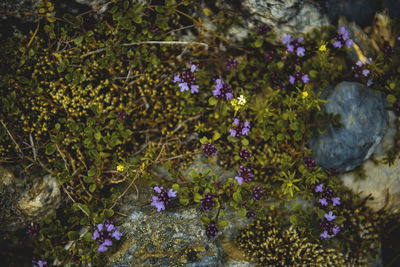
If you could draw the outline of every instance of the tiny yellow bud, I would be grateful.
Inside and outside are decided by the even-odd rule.
[[[319,51],[326,51],[326,45],[324,44],[325,45],[321,45],[319,49]]]
[[[307,97],[308,96],[308,92],[306,91],[305,90],[302,94],[302,97],[303,99]]]

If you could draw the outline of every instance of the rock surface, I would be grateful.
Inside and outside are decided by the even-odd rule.
[[[365,203],[375,211],[383,209],[388,212],[388,214],[400,214],[400,160],[397,159],[392,167],[382,163],[377,165],[373,160],[368,160],[360,166],[365,170],[366,176],[365,180],[357,180],[354,174],[350,173],[344,174],[339,176],[345,186],[351,189],[356,193],[359,193],[364,198],[371,194],[372,198]],[[394,142],[394,137],[396,133],[396,124],[395,126],[396,117],[391,110],[389,114],[390,121],[389,128],[382,141],[373,154],[375,160],[380,161]]]
[[[315,27],[319,28],[324,25],[329,25],[329,18],[321,12],[321,9],[315,1],[303,0],[267,0],[263,1],[257,0],[245,0],[236,5],[231,1],[216,1],[216,6],[228,13],[235,14],[243,19],[243,29],[234,29],[234,32],[240,33],[243,37],[243,32],[255,31],[257,26],[264,24],[270,27],[277,36],[277,40],[279,41],[287,34],[291,34],[292,36],[296,36],[310,32]]]
[[[340,172],[350,171],[357,167],[371,156],[374,150],[381,141],[386,130],[388,121],[388,116],[385,108],[386,102],[385,97],[381,94],[377,94],[362,84],[354,82],[342,82],[333,89],[328,87],[321,97],[329,101],[323,107],[323,111],[327,113],[341,114],[343,127],[340,129],[335,129],[330,125],[325,133],[321,135],[316,134],[307,141],[312,151],[312,156],[324,169],[335,168]]]
[[[20,168],[13,167],[0,166],[0,233],[11,232],[27,226],[31,222],[39,222],[49,214],[57,209],[61,201],[61,195],[58,181],[54,179],[49,175],[42,177],[38,177],[31,175],[23,175]]]

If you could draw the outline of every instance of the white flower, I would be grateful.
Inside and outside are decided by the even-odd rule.
[[[238,104],[241,105],[245,105],[246,101],[245,97],[242,95],[241,94],[239,98],[238,96]]]

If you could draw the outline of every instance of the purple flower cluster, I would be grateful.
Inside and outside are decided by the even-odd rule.
[[[306,157],[304,160],[304,166],[309,169],[311,169],[315,167],[316,166],[316,162],[313,158],[309,157]]]
[[[392,58],[396,53],[396,49],[388,44],[386,42],[384,48],[383,54],[384,52],[384,58],[386,61]]]
[[[353,46],[353,42],[349,37],[348,33],[344,27],[341,27],[339,31],[339,34],[335,37],[335,41],[333,44],[334,47],[337,48],[342,48],[344,44],[349,48],[350,48]]]
[[[216,81],[215,90],[213,90],[213,94],[215,98],[219,99],[220,98],[224,98],[227,100],[231,100],[233,97],[233,91],[231,87],[220,79],[216,79]]]
[[[207,156],[213,156],[217,154],[217,147],[214,145],[210,143],[205,142],[202,147],[203,153]]]
[[[190,89],[192,94],[194,93],[198,93],[199,86],[195,84],[196,80],[196,78],[194,74],[194,72],[198,71],[196,65],[191,65],[190,71],[186,71],[182,73],[182,78],[179,73],[175,75],[173,81],[175,83],[177,83],[181,90],[181,92],[187,91]]]
[[[244,179],[245,182],[250,182],[254,176],[251,172],[251,169],[249,168],[247,168],[241,165],[240,168],[239,175],[235,177],[239,185],[242,185]]]
[[[28,225],[28,229],[27,229],[26,233],[30,239],[33,239],[37,237],[39,232],[39,225],[37,223],[33,223],[30,225]]]
[[[254,201],[258,201],[261,200],[262,196],[264,195],[264,191],[260,188],[262,187],[256,186],[258,187],[254,187],[252,193],[252,198]]]
[[[127,116],[127,115],[124,110],[120,110],[119,112],[118,110],[118,118],[121,120],[125,120]]]
[[[321,222],[320,225],[323,232],[320,235],[320,237],[324,239],[328,239],[332,237],[338,235],[336,234],[340,231],[340,227],[336,225],[333,221],[336,217],[337,216],[333,215],[332,211],[329,211],[329,213],[324,215],[324,217]]]
[[[47,261],[37,260],[39,261],[33,260],[32,259],[32,263],[34,267],[44,267],[42,266],[47,265]]]
[[[252,154],[246,149],[248,148],[246,148],[242,150],[239,155],[240,155],[240,159],[242,160],[246,160],[251,157],[252,157]]]
[[[103,224],[98,224],[96,229],[93,234],[93,240],[98,240],[100,244],[99,249],[98,247],[98,252],[104,252],[108,250],[108,246],[112,246],[112,242],[111,238],[113,238],[117,240],[119,240],[122,235],[114,225],[113,221],[108,219],[103,226]]]
[[[372,60],[371,58],[367,59],[364,65],[361,61],[357,61],[355,65],[355,66],[352,67],[352,69],[355,73],[355,75],[353,75],[357,78],[367,79],[367,86],[371,86],[373,82],[373,79],[371,78],[368,79],[369,73],[370,75],[370,70],[368,69],[368,65],[371,64]]]
[[[285,86],[284,82],[280,80],[279,76],[274,72],[272,73],[271,74],[270,79],[278,89],[284,90],[286,89]]]
[[[266,35],[271,31],[270,27],[266,26],[268,25],[263,25],[259,27],[258,26],[257,33],[260,35]]]
[[[265,57],[265,59],[269,60],[273,60],[275,56],[275,51],[271,50],[269,51],[267,51],[264,57]]]
[[[230,136],[234,137],[238,137],[242,135],[248,135],[248,134],[250,130],[250,124],[247,120],[243,123],[240,123],[239,119],[238,118],[234,118],[232,125],[235,126],[229,130],[230,134]]]
[[[232,58],[228,58],[225,63],[226,70],[229,71],[233,68],[237,67],[238,65],[238,61],[236,59]]]
[[[166,190],[161,187],[155,186],[154,189],[158,194],[157,195],[152,197],[152,201],[151,205],[155,206],[157,208],[157,212],[160,212],[161,210],[165,210],[165,206],[169,204],[171,202],[172,198],[176,197],[176,195],[177,191],[172,190],[174,189],[169,189],[169,191]]]
[[[305,85],[309,80],[309,76],[306,74],[301,73],[300,71],[296,71],[296,72],[293,77],[293,75],[289,75],[289,81],[293,86],[296,83],[303,82]]]
[[[282,43],[287,45],[287,52],[291,53],[295,51],[296,51],[297,56],[304,56],[305,49],[302,45],[301,47],[300,44],[304,39],[303,37],[300,37],[296,40],[291,40],[291,36],[292,35],[288,34],[282,39]]]
[[[247,218],[249,219],[253,217],[256,217],[256,215],[254,211],[248,211],[246,215]]]
[[[213,196],[209,194],[205,194],[205,195],[201,201],[202,208],[207,211],[211,208],[215,206],[215,201]]]
[[[327,170],[328,174],[328,178],[329,177],[337,176],[339,174],[338,170],[334,168],[331,168]]]
[[[206,234],[208,238],[213,238],[217,235],[218,231],[218,228],[216,224],[214,223],[216,222],[211,221],[209,225],[206,228]]]
[[[340,197],[336,197],[332,189],[328,188],[323,189],[323,184],[321,184],[317,186],[316,185],[315,192],[319,192],[321,193],[321,197],[319,200],[320,204],[323,206],[327,206],[328,204],[327,200],[331,201],[333,206],[337,206],[340,205]]]

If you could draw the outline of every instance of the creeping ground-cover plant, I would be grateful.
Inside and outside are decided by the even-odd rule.
[[[194,206],[202,213],[199,221],[209,242],[223,241],[233,214],[250,222],[233,238],[236,248],[242,250],[248,259],[262,266],[347,266],[361,266],[378,252],[375,243],[379,240],[380,226],[385,223],[383,213],[374,212],[366,206],[366,201],[343,185],[334,169],[325,169],[311,156],[312,152],[307,146],[307,138],[325,133],[329,127],[341,128],[341,114],[324,114],[321,108],[327,101],[322,99],[322,90],[341,81],[356,81],[385,94],[389,109],[400,117],[400,39],[385,44],[376,56],[355,61],[349,57],[356,42],[345,27],[326,26],[304,35],[287,34],[280,41],[269,25],[259,25],[244,39],[235,43],[228,40],[231,27],[240,24],[237,17],[203,7],[199,1],[189,0],[143,1],[111,0],[101,5],[95,10],[76,15],[69,14],[55,1],[42,0],[37,6],[37,25],[20,36],[6,36],[0,44],[0,162],[21,164],[25,172],[49,175],[57,182],[65,199],[57,210],[20,233],[3,236],[14,246],[24,245],[33,251],[25,261],[36,266],[105,266],[112,254],[118,251],[129,235],[123,225],[126,215],[120,212],[124,199],[132,190],[141,197],[140,191],[152,191],[146,202],[156,216],[171,212],[179,205],[183,207]],[[193,171],[183,177],[183,170],[196,159],[194,155],[235,173],[229,177],[221,177],[211,170]],[[385,156],[384,163],[392,165],[400,153],[400,134],[396,133],[395,143]],[[155,174],[160,165],[171,174],[167,180]],[[299,198],[314,204],[306,207],[296,203]],[[398,31],[397,24],[393,22],[392,31]],[[196,36],[190,41],[182,36]],[[205,23],[204,15],[214,26]]]

